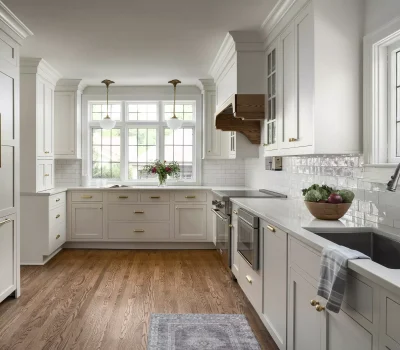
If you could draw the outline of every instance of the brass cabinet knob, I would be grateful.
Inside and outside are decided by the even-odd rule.
[[[315,300],[311,300],[310,302],[311,306],[316,306],[320,304],[319,301]]]
[[[229,228],[233,228],[233,225],[231,224],[229,224]]]
[[[321,311],[325,310],[325,307],[321,305],[316,305],[316,307],[315,307],[317,312],[321,312]]]
[[[57,197],[56,202],[59,202],[60,200],[60,198],[58,198]]]
[[[48,151],[43,152],[46,154],[47,154],[51,153]]]
[[[45,177],[51,176],[48,174],[44,174]]]
[[[233,213],[236,215],[239,213],[235,210],[233,210]]]
[[[246,275],[246,279],[248,282],[248,283],[252,284],[252,282],[253,282],[251,277],[248,275]]]
[[[299,140],[295,138],[289,138],[289,142],[295,142]]]
[[[58,235],[57,234],[56,239],[58,239],[62,236]]]
[[[60,214],[57,214],[56,217],[56,219],[60,218]]]
[[[273,226],[269,225],[267,225],[268,230],[272,231],[270,232],[275,232],[276,230]]]

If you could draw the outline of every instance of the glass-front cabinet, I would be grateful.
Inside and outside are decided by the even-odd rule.
[[[277,62],[276,58],[277,54],[277,49],[275,44],[272,44],[269,48],[267,52],[267,92],[266,97],[267,109],[265,127],[264,129],[265,133],[265,145],[265,150],[277,150],[277,92]]]

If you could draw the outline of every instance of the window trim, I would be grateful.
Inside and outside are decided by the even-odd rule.
[[[121,121],[117,121],[116,128],[125,126],[125,132],[121,132],[121,171],[125,179],[120,181],[108,180],[108,183],[125,184],[134,186],[147,185],[157,185],[157,179],[141,180],[137,181],[127,180],[128,171],[127,167],[128,147],[126,139],[127,135],[127,128],[130,126],[135,126],[139,128],[146,127],[159,127],[158,140],[160,146],[158,151],[160,159],[163,157],[163,146],[164,141],[163,128],[167,127],[167,123],[163,120],[155,121],[127,121],[127,103],[137,102],[140,103],[150,103],[157,102],[161,118],[163,115],[163,102],[174,102],[168,98],[164,98],[169,95],[155,92],[150,94],[151,96],[117,95],[110,95],[110,102],[121,102]],[[169,179],[168,181],[171,185],[190,186],[201,184],[201,138],[202,132],[201,128],[202,118],[202,113],[201,95],[199,90],[199,94],[195,93],[182,94],[176,103],[195,103],[194,110],[194,121],[184,121],[183,126],[193,126],[195,130],[193,144],[194,157],[193,162],[193,168],[194,180],[181,180]],[[89,176],[92,185],[97,185],[97,179],[92,179],[91,168],[92,157],[91,152],[91,129],[99,125],[99,121],[90,121],[91,103],[104,101],[104,97],[103,93],[95,94],[86,94],[84,93],[82,97],[82,144],[83,148],[82,157],[82,173]]]
[[[364,37],[364,80],[363,85],[364,89],[363,96],[364,111],[363,124],[364,161],[367,165],[380,167],[385,166],[391,167],[398,164],[393,163],[394,159],[389,159],[388,144],[389,146],[388,126],[388,47],[400,39],[400,19],[399,17],[382,28]]]
[[[397,135],[397,94],[398,86],[397,79],[398,73],[397,71],[400,67],[397,67],[397,55],[400,55],[400,35],[398,41],[388,47],[388,56],[390,64],[388,67],[389,76],[388,83],[388,104],[389,108],[388,115],[388,159],[389,163],[400,163],[400,156],[397,155],[397,139],[400,135]]]

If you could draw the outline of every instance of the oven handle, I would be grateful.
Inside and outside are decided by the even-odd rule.
[[[228,222],[228,219],[224,217],[220,214],[218,210],[212,209],[211,210],[216,216],[217,214],[217,217],[226,222],[227,220]]]

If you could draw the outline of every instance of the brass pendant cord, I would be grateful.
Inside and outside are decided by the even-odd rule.
[[[176,88],[177,84],[181,83],[182,82],[177,79],[175,79],[168,82],[168,83],[172,84],[174,87],[174,95],[173,112],[173,117],[171,117],[177,119],[177,118],[175,114],[176,95]]]
[[[104,83],[106,86],[107,105],[107,114],[105,118],[106,119],[110,119],[109,114],[109,85],[114,84],[112,83],[116,83],[115,82],[108,79],[104,80],[101,82]]]

